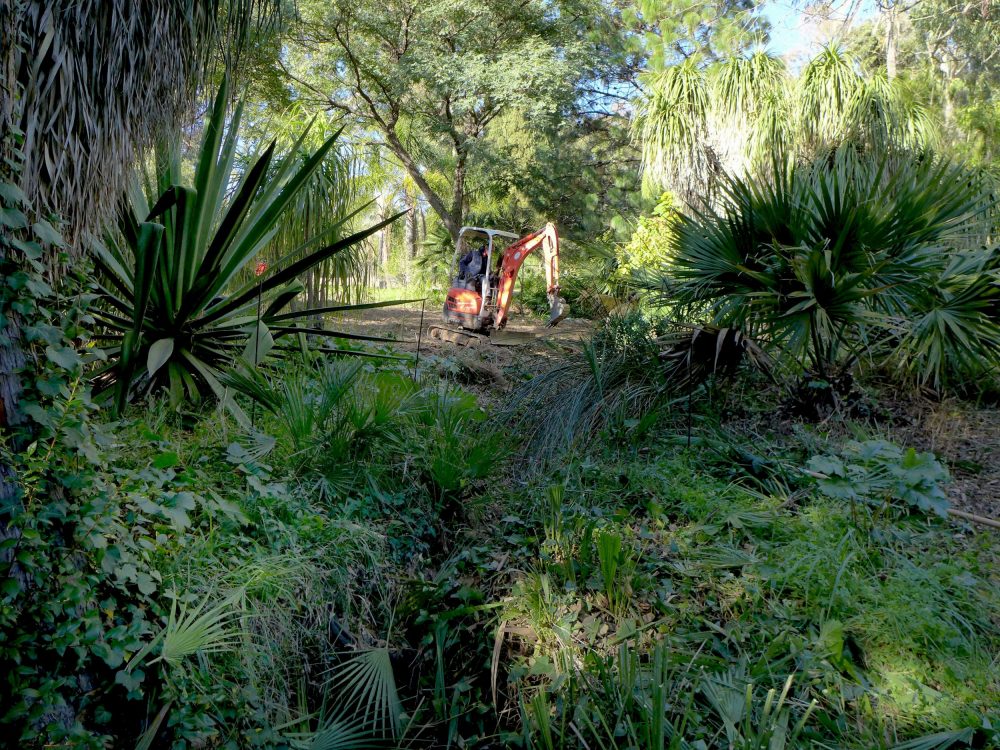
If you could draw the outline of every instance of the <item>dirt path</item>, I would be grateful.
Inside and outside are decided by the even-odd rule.
[[[578,347],[593,331],[594,321],[568,318],[552,328],[546,327],[544,318],[524,313],[511,313],[504,337],[520,341],[515,346],[488,344],[471,347],[464,347],[431,338],[428,334],[429,326],[443,324],[439,306],[428,303],[423,312],[423,325],[421,329],[421,308],[419,303],[395,307],[378,308],[345,314],[331,321],[332,327],[346,332],[390,338],[393,350],[414,354],[419,350],[422,371],[432,371],[473,391],[485,406],[493,406],[504,399],[504,394],[517,384],[550,368],[558,358],[569,349]]]
[[[958,509],[1000,520],[1000,411],[996,408],[981,408],[955,400],[929,401],[918,397],[907,403],[897,418],[893,433],[895,442],[933,452],[948,465],[953,481],[945,488],[952,506]]]
[[[427,335],[427,329],[432,325],[442,325],[441,312],[436,306],[428,305],[423,312],[423,335],[418,337],[421,327],[421,310],[419,303],[403,306],[378,308],[346,314],[334,322],[339,329],[354,333],[362,333],[390,338],[397,343],[398,348],[409,351],[415,351],[419,340],[421,348],[431,350],[438,348],[455,349],[454,345],[435,341]],[[551,328],[545,326],[545,319],[536,316],[513,313],[504,332],[519,337],[534,339],[537,344],[568,342],[577,342],[589,335],[593,328],[592,321],[570,318]]]

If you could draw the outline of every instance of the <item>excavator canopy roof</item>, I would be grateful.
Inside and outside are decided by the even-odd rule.
[[[493,236],[497,236],[510,239],[519,239],[519,235],[501,230],[469,226],[465,226],[460,229],[459,237],[468,233],[478,233],[485,234],[491,237]]]

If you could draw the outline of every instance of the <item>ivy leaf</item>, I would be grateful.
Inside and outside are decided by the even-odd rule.
[[[130,581],[134,579],[138,572],[136,567],[131,563],[126,563],[114,569],[115,574],[118,579],[122,581]]]
[[[150,575],[144,572],[139,572],[136,577],[136,585],[141,593],[148,596],[152,594],[156,591],[156,584]]]
[[[838,476],[842,477],[846,474],[843,460],[833,456],[816,456],[807,461],[807,468],[811,471],[833,477]]]
[[[21,204],[26,202],[26,197],[22,190],[15,184],[10,182],[0,182],[0,198],[10,204]]]
[[[77,353],[73,348],[65,346],[53,346],[49,345],[45,350],[47,358],[55,365],[67,371],[74,372],[82,366],[82,361]]]
[[[23,240],[12,237],[8,239],[14,247],[22,252],[29,261],[37,261],[41,259],[43,255],[42,247],[38,242]]]
[[[25,215],[19,210],[15,208],[6,208],[0,207],[0,225],[5,226],[11,229],[22,229],[28,226],[28,221]]]
[[[17,579],[13,577],[6,577],[0,585],[0,593],[2,593],[4,597],[12,599],[18,595],[21,590],[21,586]]]
[[[116,674],[114,683],[122,685],[129,691],[132,692],[139,690],[145,674],[140,670],[134,670],[130,672],[126,670],[119,670]]]
[[[829,497],[837,499],[852,500],[859,499],[859,494],[855,488],[855,484],[852,480],[840,477],[831,477],[830,479],[820,480],[817,485],[820,491]]]
[[[50,324],[41,323],[24,327],[26,338],[30,341],[34,341],[39,340],[54,346],[59,345],[62,340],[62,329]]]
[[[32,226],[35,236],[43,242],[43,243],[57,247],[63,247],[65,243],[60,233],[53,228],[46,220],[40,220]]]
[[[164,469],[176,466],[179,462],[179,456],[174,452],[163,452],[156,457],[153,462],[153,466],[158,469]]]
[[[190,520],[188,515],[188,511],[194,510],[196,506],[195,496],[189,492],[178,492],[173,495],[170,504],[163,504],[160,509],[162,513],[170,519],[174,526],[178,531],[182,531],[190,525]]]

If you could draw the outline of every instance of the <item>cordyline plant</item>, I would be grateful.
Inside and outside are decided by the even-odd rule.
[[[272,142],[242,175],[233,174],[242,104],[237,106],[226,128],[227,83],[223,82],[207,122],[192,185],[183,185],[179,158],[174,157],[159,176],[159,194],[152,206],[137,185],[121,208],[118,229],[94,250],[106,310],[99,312],[109,363],[96,377],[98,388],[113,389],[115,408],[120,411],[133,394],[165,389],[174,404],[213,393],[239,417],[244,416],[228,396],[219,378],[241,355],[254,365],[272,349],[284,349],[278,340],[292,333],[330,337],[379,340],[375,337],[331,331],[302,324],[329,312],[390,304],[395,302],[286,311],[304,287],[296,279],[307,270],[353,247],[403,214],[398,214],[369,228],[324,245],[335,227],[328,227],[302,244],[295,252],[238,285],[241,269],[254,269],[257,256],[277,232],[279,220],[332,149],[340,131],[329,138],[305,162],[295,157],[306,135],[302,134],[287,156],[272,166],[276,143]],[[340,226],[358,212],[339,220]]]

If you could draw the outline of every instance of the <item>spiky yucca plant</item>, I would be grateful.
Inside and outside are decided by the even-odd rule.
[[[241,353],[254,365],[272,349],[281,337],[299,333],[332,337],[370,339],[362,335],[323,330],[301,323],[349,305],[288,312],[286,308],[303,290],[296,277],[366,238],[401,215],[327,244],[320,244],[331,234],[324,230],[304,239],[294,255],[260,270],[260,275],[240,283],[239,272],[251,265],[277,232],[278,223],[333,148],[338,134],[331,135],[304,163],[296,157],[300,141],[278,164],[272,164],[276,144],[272,142],[242,175],[233,175],[242,106],[238,105],[226,127],[227,84],[223,83],[207,121],[192,184],[184,185],[179,158],[173,158],[159,177],[159,195],[151,205],[138,188],[122,206],[118,230],[95,248],[95,261],[101,276],[99,284],[107,308],[99,313],[109,364],[97,377],[98,387],[115,387],[118,410],[136,390],[167,390],[175,403],[210,393],[225,401],[239,418],[242,414],[227,398],[219,376]]]

